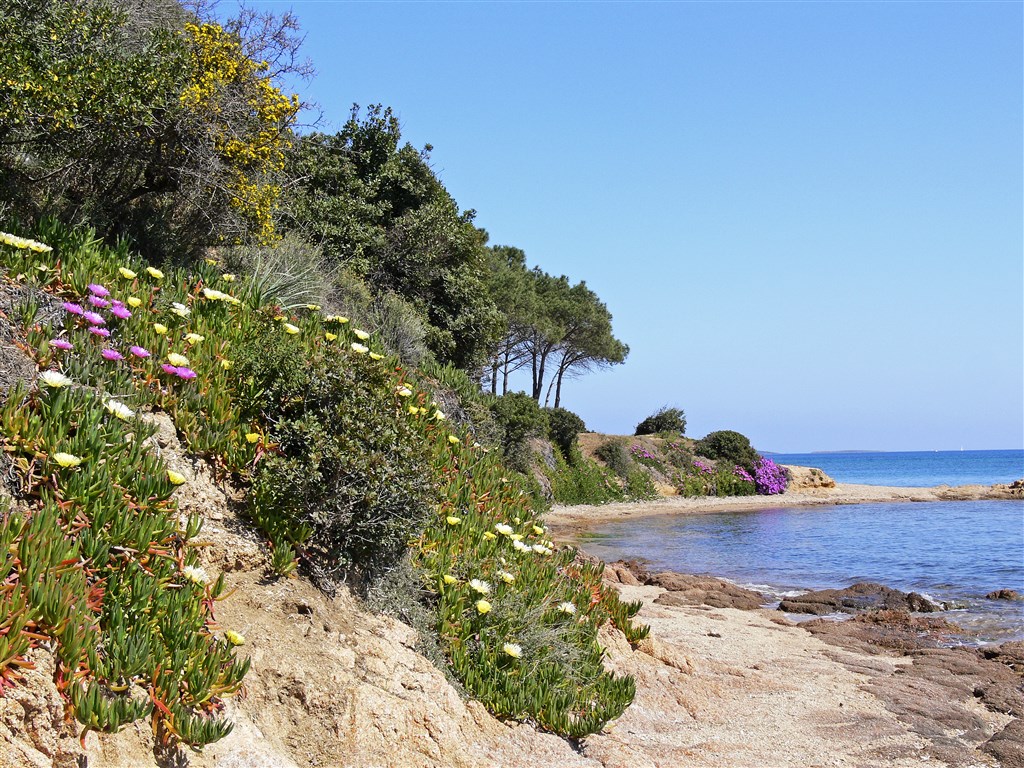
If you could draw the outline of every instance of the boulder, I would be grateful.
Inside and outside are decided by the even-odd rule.
[[[943,610],[943,606],[932,602],[916,592],[906,593],[875,583],[868,582],[855,584],[843,590],[830,589],[810,592],[800,596],[788,598],[781,601],[779,609],[785,612],[824,615],[831,613],[854,613],[873,610],[902,610],[916,612],[931,612]]]

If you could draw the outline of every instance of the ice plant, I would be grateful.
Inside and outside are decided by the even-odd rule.
[[[453,435],[449,435],[448,437],[448,441],[452,444],[458,444],[461,442],[459,438],[457,436]]]
[[[177,367],[166,363],[161,365],[161,369],[166,373],[170,375],[177,375]]]
[[[110,302],[105,299],[95,295],[87,297],[89,302],[93,307],[101,308],[105,308],[110,306]]]
[[[447,516],[446,521],[448,524],[453,526],[461,524],[461,518],[454,516]]]
[[[184,475],[173,470],[169,469],[166,472],[168,480],[175,485],[181,485],[185,483],[186,479]]]
[[[110,291],[101,284],[91,283],[87,287],[88,291],[95,296],[104,298],[110,295]]]
[[[73,345],[69,342],[63,339],[54,339],[49,342],[51,346],[55,347],[62,350],[68,351],[73,349]]]
[[[132,296],[127,299],[128,305],[134,308],[138,308],[142,305],[142,301],[139,297]]]
[[[490,603],[484,599],[480,599],[475,603],[475,607],[479,614],[484,614],[490,612],[492,607]]]
[[[110,313],[121,319],[128,319],[132,317],[132,313],[127,308],[123,306],[118,306],[116,305],[110,308]]]
[[[83,308],[78,304],[70,302],[64,302],[62,305],[63,307],[68,313],[80,316],[84,314]]]
[[[505,583],[510,584],[514,583],[515,579],[514,575],[506,571],[502,570],[497,573],[499,579]]]
[[[338,338],[337,335],[329,332],[325,332],[325,339],[328,341],[334,341]]]
[[[236,278],[235,274],[228,273],[222,274],[222,279],[226,282],[234,282]]]
[[[52,458],[62,467],[71,468],[79,466],[82,462],[83,459],[73,454],[62,452],[58,452],[53,454]]]
[[[229,643],[234,646],[239,646],[244,645],[246,641],[243,635],[237,632],[230,630],[226,630],[225,636]]]
[[[83,313],[83,317],[90,325],[101,326],[106,324],[104,318],[97,313],[91,311]]]
[[[119,267],[118,271],[121,276],[126,279],[132,280],[137,277],[137,273],[130,269],[125,267]]]
[[[351,349],[358,354],[364,354],[369,351],[368,347],[358,343],[351,343]]]
[[[356,337],[362,341],[364,341],[370,338],[370,334],[364,331],[357,329],[353,329],[353,332]]]
[[[374,360],[379,360],[383,359],[383,355],[377,353],[371,352],[369,355],[370,358]]]
[[[231,369],[233,365],[233,361],[226,359],[220,359],[220,365],[222,369],[227,370]]]
[[[577,609],[574,603],[566,601],[558,604],[557,609],[560,612],[565,614],[572,615],[576,613]]]
[[[301,330],[296,326],[289,323],[284,323],[283,327],[287,334],[293,335],[298,334]]]
[[[138,345],[134,345],[129,348],[129,351],[133,356],[141,358],[147,358],[151,356],[151,353],[146,349]]]
[[[508,656],[515,659],[521,658],[522,653],[522,649],[520,645],[513,643],[503,643],[503,652]]]
[[[164,273],[160,270],[151,266],[147,266],[146,270],[149,275],[155,279],[159,280],[164,278]]]
[[[128,420],[134,417],[135,414],[129,407],[118,401],[112,399],[106,401],[104,404],[107,410],[116,417],[122,420]]]
[[[457,578],[449,574],[444,574],[442,578],[445,584],[452,585],[458,582]]]
[[[472,579],[469,583],[470,588],[474,591],[482,595],[490,594],[491,589],[490,585],[488,582],[477,579]]]
[[[154,323],[153,326],[154,331],[159,335],[165,335],[168,331],[168,327],[160,323]]]
[[[182,573],[186,578],[194,583],[201,585],[205,584],[208,580],[208,576],[206,572],[202,567],[192,566],[186,566],[182,569]]]
[[[61,388],[72,384],[72,380],[63,374],[56,371],[48,370],[39,374],[38,378],[40,382],[48,387],[55,388]]]
[[[170,352],[167,356],[168,362],[175,366],[187,366],[190,364],[188,358],[178,353]]]
[[[106,338],[112,334],[108,329],[96,326],[93,326],[88,329],[90,333],[99,336]]]
[[[180,378],[188,380],[190,379],[194,379],[197,377],[197,373],[189,367],[180,366],[176,368],[175,375]]]
[[[515,530],[511,526],[505,523],[499,523],[494,526],[496,531],[501,534],[507,536],[511,536]]]
[[[189,332],[184,337],[185,341],[190,345],[194,345],[199,343],[205,340],[205,337],[199,334],[193,332]]]
[[[250,432],[245,435],[246,441],[251,444],[254,444],[258,442],[260,438],[259,434],[254,432]]]
[[[181,317],[186,317],[192,312],[185,305],[179,302],[173,302],[172,305],[171,312]]]
[[[120,352],[116,350],[109,348],[105,348],[100,352],[103,358],[109,361],[119,361],[124,359]]]

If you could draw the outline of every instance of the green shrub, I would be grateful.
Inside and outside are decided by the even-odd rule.
[[[530,437],[546,435],[548,427],[548,417],[533,398],[523,393],[509,393],[493,400],[490,408],[501,433],[501,445],[506,459],[512,468],[524,473],[529,471],[529,454],[527,441]]]
[[[313,575],[322,586],[330,586],[349,566],[365,571],[383,571],[399,560],[410,537],[421,529],[434,499],[427,454],[413,426],[399,406],[388,366],[361,355],[349,354],[343,366],[331,355],[312,353],[273,328],[236,359],[237,372],[253,395],[239,403],[245,417],[269,425],[268,438],[277,448],[257,464],[253,476],[252,515],[275,541],[284,539],[307,554]]]
[[[661,408],[653,414],[642,421],[637,426],[635,432],[636,436],[664,433],[671,433],[675,435],[685,434],[686,421],[684,412],[678,408],[671,408],[666,406]]]
[[[754,482],[740,477],[732,467],[721,467],[716,470],[714,479],[715,487],[715,495],[721,497],[754,495],[756,491]]]
[[[629,499],[637,501],[648,500],[659,498],[661,494],[658,491],[650,475],[642,470],[635,469],[627,473],[625,480],[625,494]]]
[[[740,433],[730,430],[723,430],[710,433],[696,443],[694,449],[697,454],[715,460],[722,460],[731,464],[743,467],[747,472],[752,473],[758,455],[751,445],[749,439]]]
[[[625,494],[614,473],[601,467],[583,456],[578,447],[574,447],[571,451],[568,459],[564,459],[559,452],[555,453],[555,469],[549,474],[553,499],[556,503],[569,505],[588,504],[599,504],[624,500]]]
[[[633,463],[623,444],[620,441],[612,439],[600,444],[595,451],[596,456],[605,462],[606,466],[621,478],[626,478],[632,469]]]
[[[238,296],[256,309],[275,303],[287,310],[313,305],[323,305],[331,284],[330,269],[319,248],[301,240],[297,235],[290,233],[273,246],[239,246],[225,250],[225,266],[229,273],[241,273],[246,279],[239,284]]]
[[[586,431],[586,426],[582,418],[573,412],[563,408],[544,408],[548,421],[548,436],[561,451],[564,457],[568,457],[573,446],[577,441],[579,433]]]

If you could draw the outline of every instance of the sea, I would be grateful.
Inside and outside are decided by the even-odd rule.
[[[1024,602],[986,599],[985,595],[1000,589],[1012,589],[1024,596],[1024,500],[988,500],[984,501],[910,502],[782,508],[684,516],[658,516],[605,524],[586,533],[585,549],[606,560],[641,559],[655,569],[717,576],[762,591],[774,601],[809,590],[845,587],[857,582],[872,581],[905,591],[915,591],[951,607],[942,616],[966,629],[956,641],[980,644],[1024,639]],[[819,467],[839,482],[894,486],[921,486],[1006,483],[1024,477],[1024,451],[864,452],[770,455],[774,462]]]

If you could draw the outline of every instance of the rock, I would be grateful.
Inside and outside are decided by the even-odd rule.
[[[998,733],[981,745],[980,749],[996,758],[1002,768],[1024,768],[1024,721],[1016,719],[1009,723]]]
[[[789,481],[787,485],[787,492],[802,491],[821,488],[832,488],[836,487],[835,481],[820,469],[816,468],[788,465],[782,465],[789,475]]]
[[[668,590],[653,601],[661,605],[678,606],[707,605],[718,608],[737,608],[743,610],[752,610],[762,607],[768,600],[759,592],[746,589],[717,578],[665,572],[649,577],[646,583]]]
[[[869,653],[879,653],[881,649],[907,651],[939,647],[949,642],[951,636],[960,634],[963,630],[957,625],[938,617],[913,617],[907,611],[881,610],[858,615],[847,621],[836,621],[820,619],[802,623],[802,627],[830,643],[851,649]]]
[[[930,612],[942,610],[942,606],[935,604],[916,592],[906,593],[879,584],[867,582],[855,584],[845,589],[839,590],[832,589],[810,592],[804,595],[784,599],[779,606],[779,610],[791,613],[802,613],[820,615],[839,612],[848,613],[870,610],[907,610],[917,612]]]
[[[1021,600],[1020,594],[1011,589],[999,589],[991,592],[985,595],[985,599],[996,600],[1008,600],[1012,601]]]

